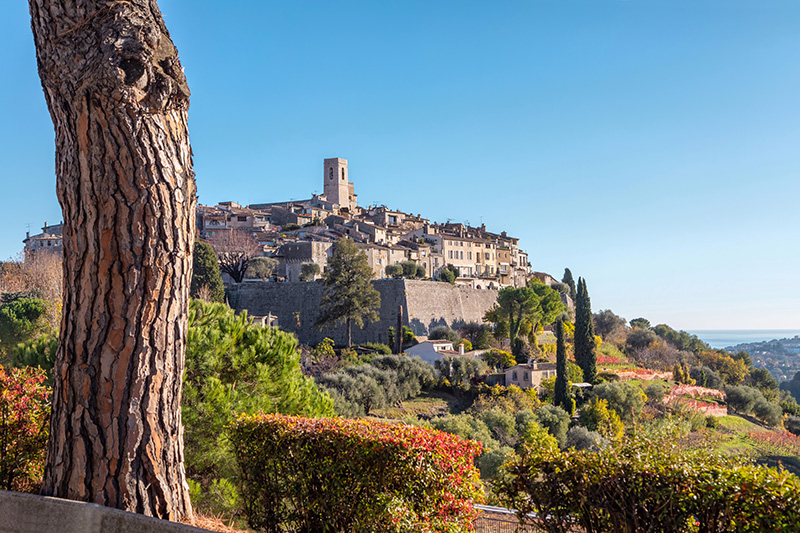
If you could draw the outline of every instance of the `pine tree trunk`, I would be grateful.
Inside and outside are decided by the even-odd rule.
[[[42,494],[87,501],[171,520],[192,519],[185,475],[181,418],[181,384],[186,336],[196,193],[187,128],[188,90],[183,71],[155,0],[29,0],[40,77],[55,129],[57,190],[64,217],[64,300],[58,353],[54,373],[53,413]]]
[[[347,338],[347,350],[351,349],[352,345],[352,319],[348,318],[347,318],[346,322]]]

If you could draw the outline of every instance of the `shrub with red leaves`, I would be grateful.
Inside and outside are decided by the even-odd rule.
[[[241,416],[230,431],[243,477],[242,493],[250,526],[264,531],[439,532],[471,531],[476,514],[473,504],[482,502],[483,494],[474,460],[480,452],[480,444],[438,431],[413,426],[336,418],[316,419],[277,415]]]
[[[44,369],[29,367],[7,371],[0,365],[0,488],[7,490],[20,490],[24,491],[35,489],[41,480],[49,429],[50,407],[50,389],[44,384],[46,377]]]

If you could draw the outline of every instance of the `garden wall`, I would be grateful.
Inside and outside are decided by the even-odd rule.
[[[381,305],[378,322],[367,325],[363,329],[353,326],[353,342],[388,342],[388,327],[396,327],[398,305],[403,307],[403,323],[411,328],[416,335],[427,335],[431,329],[439,325],[455,326],[461,323],[473,321],[481,322],[485,312],[496,303],[497,290],[460,287],[441,282],[412,280],[375,280],[372,285],[381,293]],[[319,303],[325,290],[322,281],[310,282],[267,282],[257,281],[234,285],[228,290],[229,304],[238,312],[245,310],[251,315],[277,315],[279,328],[297,334],[301,343],[315,345],[325,337],[331,337],[338,345],[346,342],[346,331],[344,326],[319,330],[313,327],[319,315]],[[300,326],[296,328],[295,312],[299,312]]]
[[[86,503],[0,490],[0,533],[82,532],[87,533],[208,533],[206,530],[110,508],[91,503]]]

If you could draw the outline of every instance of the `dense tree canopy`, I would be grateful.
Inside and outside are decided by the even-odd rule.
[[[186,355],[186,370],[184,376],[183,419],[186,429],[185,434],[187,466],[188,475],[205,484],[220,477],[227,478],[234,476],[234,461],[224,429],[234,421],[236,413],[256,413],[260,411],[313,416],[324,416],[333,414],[331,399],[317,388],[313,381],[301,373],[297,341],[294,336],[275,329],[251,324],[246,313],[237,315],[227,306],[195,300],[191,301]]]
[[[513,348],[524,324],[534,333],[537,328],[551,324],[564,310],[559,293],[537,280],[524,287],[517,288],[511,287],[505,287],[498,292],[497,305],[485,314],[484,320],[495,324],[496,331],[506,332]]]
[[[193,266],[193,271],[190,289],[190,296],[194,298],[207,299],[212,302],[220,303],[224,302],[225,295],[224,288],[220,273],[219,262],[216,254],[210,244],[196,239],[194,247]]]
[[[274,275],[278,264],[278,260],[271,257],[254,257],[249,262],[245,275],[249,278],[256,278],[266,280]]]
[[[626,327],[627,323],[625,319],[617,315],[610,310],[602,310],[593,315],[594,332],[605,340],[607,336],[617,329]]]
[[[300,281],[314,281],[319,274],[321,270],[319,264],[310,262],[308,263],[302,263],[301,268]]]
[[[377,310],[380,306],[380,294],[372,285],[373,271],[370,267],[366,256],[351,239],[345,237],[335,242],[332,256],[328,262],[328,269],[324,275],[326,291],[320,303],[320,315],[317,322],[318,327],[344,323],[347,328],[347,348],[352,347],[352,323],[362,327],[364,323],[378,320]]]
[[[42,299],[22,297],[0,305],[0,355],[6,354],[17,344],[30,339],[43,332],[48,328],[47,320],[48,303]]]

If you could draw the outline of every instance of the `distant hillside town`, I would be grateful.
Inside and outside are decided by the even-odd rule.
[[[424,277],[437,278],[442,269],[449,267],[456,274],[455,284],[480,289],[496,289],[508,286],[523,287],[532,276],[527,253],[519,248],[518,239],[510,236],[504,231],[497,233],[487,231],[485,225],[474,227],[458,223],[434,223],[418,214],[412,214],[382,206],[362,207],[358,205],[353,183],[349,179],[347,160],[339,158],[324,159],[323,170],[324,193],[304,200],[242,205],[232,201],[222,202],[214,206],[197,205],[197,230],[199,238],[213,242],[228,233],[239,231],[251,235],[259,244],[262,255],[278,260],[275,281],[299,281],[303,264],[314,263],[324,272],[334,242],[344,236],[351,237],[367,257],[377,279],[388,277],[385,267],[412,260],[424,270]],[[41,234],[25,236],[25,256],[42,251],[61,253],[61,224],[49,227],[46,223]]]

